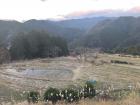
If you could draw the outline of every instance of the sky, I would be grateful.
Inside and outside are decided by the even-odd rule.
[[[84,17],[103,16],[112,16],[110,17],[117,16],[130,16],[128,15],[135,16],[139,16],[140,12],[140,0],[0,0],[0,19],[24,21],[24,20],[35,19],[50,19],[59,20],[63,19],[80,18]]]

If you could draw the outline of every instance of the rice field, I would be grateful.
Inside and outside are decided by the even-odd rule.
[[[77,86],[82,85],[88,80],[95,80],[99,83],[98,84],[97,88],[102,88],[102,89],[106,88],[111,87],[115,89],[122,89],[127,88],[131,85],[131,88],[140,88],[140,57],[126,56],[121,56],[117,54],[97,54],[97,58],[94,58],[91,53],[86,57],[86,61],[82,59],[80,61],[75,57],[64,57],[56,58],[50,59],[52,58],[38,59],[21,61],[17,61],[7,64],[0,65],[0,100],[1,102],[7,100],[5,101],[11,100],[12,95],[15,99],[19,100],[17,98],[19,93],[25,91],[34,90],[38,90],[42,92],[42,93],[49,87],[63,88],[71,86]],[[129,64],[119,64],[111,63],[111,60],[117,60],[129,62]],[[90,101],[87,102],[89,103],[83,105],[90,105],[91,105]],[[105,104],[100,104],[103,105],[107,105]],[[80,103],[80,105],[84,104]],[[114,105],[116,104],[112,104],[110,105]]]

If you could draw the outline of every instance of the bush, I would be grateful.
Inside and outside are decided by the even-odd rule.
[[[87,98],[93,98],[96,94],[96,90],[95,92],[94,86],[96,82],[97,81],[88,81],[82,89],[82,87],[78,89],[76,87],[75,89],[71,88],[60,90],[59,90],[55,88],[50,88],[45,92],[43,97],[44,101],[49,102],[47,101],[51,101],[53,103],[51,104],[56,104],[59,100],[63,101],[64,100],[69,103],[76,102],[78,102],[82,97]],[[38,102],[39,97],[39,93],[37,92],[30,92],[28,95],[28,100],[29,104],[30,102],[34,103]]]
[[[124,61],[115,60],[111,60],[111,63],[124,64],[130,64],[128,62]]]
[[[61,95],[63,100],[64,98],[66,101],[71,103],[72,102],[77,102],[79,100],[78,91],[71,89],[65,89],[64,91],[63,89],[61,94],[63,95]]]
[[[27,99],[29,103],[38,103],[39,99],[40,96],[38,92],[32,91],[28,93]]]
[[[61,98],[59,94],[60,93],[58,89],[54,88],[50,88],[45,92],[44,96],[44,100],[47,101],[52,101],[52,104],[57,104],[55,103],[59,100],[61,100]]]
[[[94,84],[92,83],[93,82],[87,81],[83,89],[83,94],[84,98],[93,98],[96,94],[96,92],[94,88]]]

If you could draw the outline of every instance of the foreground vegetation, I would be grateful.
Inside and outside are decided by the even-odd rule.
[[[140,103],[140,90],[138,89],[130,90],[132,89],[122,90],[124,89],[120,90],[108,91],[105,90],[101,92],[94,94],[91,96],[84,97],[80,95],[76,97],[76,90],[75,93],[73,89],[68,89],[63,92],[68,94],[66,96],[65,98],[65,93],[64,95],[62,90],[62,94],[58,94],[59,91],[58,90],[54,88],[50,88],[45,92],[44,97],[45,98],[41,99],[38,92],[30,92],[28,95],[28,99],[30,93],[30,99],[33,99],[29,101],[19,102],[14,102],[6,104],[3,103],[2,105],[35,105],[139,105]],[[59,96],[62,95],[63,97]],[[70,100],[73,99],[75,100]]]
[[[43,97],[42,100],[43,101],[47,102],[51,101],[53,105],[54,104],[55,104],[59,101],[63,101],[68,103],[77,102],[81,99],[84,98],[92,98],[96,96],[96,93],[93,83],[88,81],[89,82],[86,82],[85,86],[81,88],[77,89],[73,88],[63,89],[60,90],[55,88],[50,88],[45,92]],[[41,98],[39,93],[34,91],[30,91],[32,92],[29,92],[27,98],[29,103],[38,103]]]
[[[92,104],[97,105],[139,105],[140,103],[140,87],[132,87],[130,86],[126,89],[116,89],[109,87],[105,88],[101,90],[98,86],[97,82],[95,81],[87,81],[84,86],[81,87],[81,86],[71,88],[71,87],[65,89],[61,88],[62,89],[53,88],[49,88],[42,94],[41,95],[40,91],[23,91],[23,92],[19,94],[27,100],[23,101],[10,100],[12,101],[8,103],[1,103],[1,105],[94,105]]]
[[[79,101],[79,103],[66,104],[62,102],[57,103],[56,105],[140,105],[140,98],[136,95],[132,93],[132,95],[130,95],[126,98],[119,101],[115,101],[107,100],[106,101],[104,100],[96,101],[87,99]],[[28,103],[27,102],[23,102],[23,103],[14,104],[17,105],[28,105]],[[40,102],[36,104],[33,105],[44,105],[44,103]],[[50,105],[49,103],[48,105]]]

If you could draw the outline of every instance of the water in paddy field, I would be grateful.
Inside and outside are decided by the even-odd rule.
[[[69,79],[73,77],[73,73],[72,70],[62,69],[32,69],[34,70],[30,69],[25,69],[27,70],[24,70],[20,72],[23,76],[30,77],[42,78],[55,79]]]

